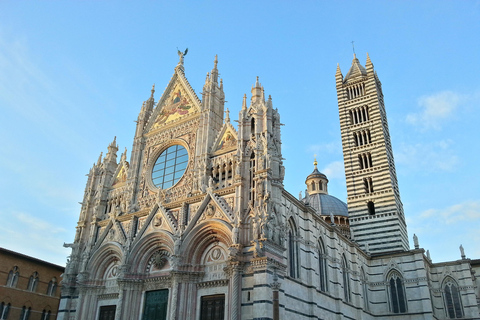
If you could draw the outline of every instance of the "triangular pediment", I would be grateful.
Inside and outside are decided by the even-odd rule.
[[[203,222],[205,220],[223,220],[233,224],[234,220],[234,215],[230,208],[224,199],[215,194],[210,191],[208,191],[205,197],[198,208],[193,217],[190,221],[184,233],[187,234],[199,223]]]
[[[128,162],[124,162],[126,163],[120,163],[117,168],[115,173],[112,185],[113,188],[116,188],[125,185],[127,179],[128,167]]]
[[[213,154],[219,154],[231,151],[237,149],[237,141],[238,137],[235,128],[228,122],[223,125],[223,126],[219,133],[215,142],[213,145]]]
[[[167,87],[152,114],[147,125],[146,131],[148,132],[191,117],[199,113],[201,109],[201,103],[199,99],[185,77],[182,71],[177,68]]]

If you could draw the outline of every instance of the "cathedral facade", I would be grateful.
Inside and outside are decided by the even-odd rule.
[[[283,186],[285,170],[282,159],[280,114],[257,79],[251,90],[250,102],[244,97],[236,128],[232,125],[228,109],[224,109],[225,97],[215,58],[213,69],[207,75],[200,100],[186,79],[183,53],[179,52],[180,60],[168,85],[159,100],[155,103],[153,87],[149,99],[144,102],[138,117],[129,162],[126,149],[117,159],[118,146],[115,139],[89,172],[74,242],[65,246],[73,248],[63,279],[58,319],[142,320],[159,319],[197,320],[284,319],[479,319],[479,291],[475,271],[480,269],[480,261],[467,259],[463,253],[460,260],[434,264],[415,236],[413,248],[409,246],[406,224],[398,187],[381,84],[369,57],[364,68],[355,56],[351,67],[344,78],[338,66],[336,80],[348,199],[346,204],[328,193],[328,177],[319,171],[315,160],[313,171],[306,179],[307,192],[304,197],[294,197]]]

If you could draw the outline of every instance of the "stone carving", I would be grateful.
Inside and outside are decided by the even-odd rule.
[[[237,215],[233,224],[232,231],[232,243],[234,244],[238,244],[239,242],[239,227],[240,225],[239,220]]]
[[[213,204],[209,203],[211,204],[208,204],[206,209],[205,211],[205,215],[210,218],[211,218],[215,215],[216,209],[216,208]]]
[[[416,234],[413,235],[414,247],[415,249],[419,249],[419,245],[418,236],[417,238]]]
[[[154,218],[153,221],[154,228],[155,227],[160,227],[162,225],[163,221],[162,215],[161,213],[157,213]]]

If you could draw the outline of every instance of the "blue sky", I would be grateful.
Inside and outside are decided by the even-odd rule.
[[[137,116],[143,101],[149,97],[152,84],[156,84],[155,100],[160,98],[178,60],[177,49],[190,48],[185,60],[186,76],[199,96],[207,74],[212,68],[215,54],[219,55],[219,70],[223,79],[227,103],[233,119],[237,118],[244,92],[248,95],[257,75],[281,115],[283,147],[286,169],[285,188],[295,195],[305,190],[304,179],[313,169],[313,155],[318,154],[319,169],[329,177],[329,192],[345,201],[346,195],[334,76],[338,62],[344,75],[351,65],[353,40],[358,58],[364,65],[367,51],[382,82],[401,195],[407,219],[410,242],[415,232],[422,248],[429,249],[434,262],[460,259],[459,245],[463,244],[468,258],[480,258],[480,171],[479,167],[480,107],[480,1],[305,1],[301,2],[281,1],[203,2],[101,1],[0,1],[0,134],[2,145],[0,156],[0,246],[63,265],[69,252],[61,244],[73,241],[88,170],[116,135],[121,151],[126,147],[130,156]]]

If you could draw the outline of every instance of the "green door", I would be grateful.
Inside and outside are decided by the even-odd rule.
[[[221,295],[203,296],[201,299],[201,320],[224,320],[225,296],[226,295]]]
[[[99,316],[99,320],[113,320],[115,319],[116,305],[111,305],[107,306],[101,306],[100,309]]]
[[[146,292],[145,297],[145,304],[143,316],[142,320],[166,320],[167,318],[168,293],[168,289],[161,289],[163,290],[150,291]]]

